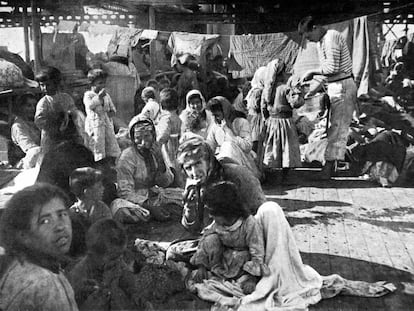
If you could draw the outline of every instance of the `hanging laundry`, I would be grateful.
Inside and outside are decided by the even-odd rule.
[[[229,54],[234,57],[235,61],[244,69],[240,71],[232,71],[233,78],[251,77],[258,68],[267,64],[271,61],[278,58],[286,64],[287,71],[290,72],[295,61],[298,52],[300,39],[296,33],[274,33],[270,34],[246,35],[234,35],[230,36],[230,49]]]
[[[173,67],[177,62],[178,57],[186,53],[188,53],[194,56],[198,59],[205,55],[206,50],[211,48],[211,58],[217,55],[221,55],[221,49],[218,44],[218,41],[220,37],[219,35],[199,34],[179,32],[172,32],[170,36],[168,41],[168,45],[173,54],[171,58],[171,67]]]

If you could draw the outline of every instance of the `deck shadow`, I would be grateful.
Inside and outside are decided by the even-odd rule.
[[[311,307],[310,310],[394,310],[410,310],[414,303],[414,295],[405,294],[402,282],[414,283],[414,277],[411,273],[388,266],[348,257],[317,253],[301,253],[304,263],[309,264],[322,275],[334,274],[338,274],[347,279],[371,282],[383,281],[392,282],[397,288],[396,292],[377,298],[370,298],[350,296],[339,296],[329,299],[323,300],[316,305]]]

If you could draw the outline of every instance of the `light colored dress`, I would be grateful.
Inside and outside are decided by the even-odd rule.
[[[90,90],[85,92],[83,100],[84,102],[86,114],[85,125],[85,130],[89,138],[88,142],[88,146],[94,154],[95,161],[101,160],[107,157],[118,157],[120,153],[120,149],[115,136],[112,119],[108,117],[108,112],[116,112],[116,109],[108,93],[101,100],[98,95],[98,94]]]
[[[72,287],[62,272],[55,273],[49,270],[24,260],[20,261],[15,259],[3,274],[0,280],[0,309],[5,311],[8,310],[37,310],[54,311],[58,310],[63,311],[74,311],[78,310]]]
[[[40,158],[41,149],[40,146],[40,132],[33,122],[25,120],[17,116],[11,128],[11,138],[13,143],[20,147],[21,149],[26,155],[22,160],[23,168],[26,169],[35,167],[35,166]]]

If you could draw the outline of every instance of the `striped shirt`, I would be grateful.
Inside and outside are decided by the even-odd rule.
[[[345,40],[339,32],[335,30],[327,30],[326,34],[325,34],[317,44],[320,62],[321,74],[329,76],[334,75],[342,73],[347,74],[352,74],[352,62],[349,50],[347,44]]]

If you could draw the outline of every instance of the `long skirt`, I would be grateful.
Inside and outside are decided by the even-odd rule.
[[[263,166],[265,168],[286,168],[301,167],[301,161],[299,143],[296,127],[292,118],[281,118],[269,117],[266,121],[264,139],[262,143],[262,149],[261,154]]]

